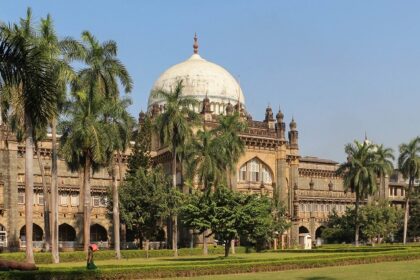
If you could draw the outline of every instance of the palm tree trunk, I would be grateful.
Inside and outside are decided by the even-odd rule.
[[[226,240],[225,243],[225,257],[228,257],[229,255],[230,248],[231,244],[231,240]]]
[[[58,213],[58,188],[57,184],[58,180],[57,163],[57,158],[56,131],[57,121],[54,117],[51,122],[52,144],[51,169],[51,208],[52,214],[51,233],[52,257],[53,263],[59,263],[59,236]]]
[[[208,255],[208,247],[207,240],[208,230],[206,229],[203,233],[203,255]]]
[[[115,255],[116,259],[121,259],[120,244],[120,227],[119,206],[119,202],[118,189],[117,180],[116,167],[114,163],[112,163],[112,182],[113,204],[113,214],[114,236],[114,243]]]
[[[120,152],[118,152],[118,164],[119,178],[119,182],[118,187],[120,187],[122,185],[123,181],[123,171],[122,160],[122,156]],[[119,235],[122,231],[123,233],[123,237],[122,235],[123,243],[123,248],[125,248],[126,238],[126,232],[125,225],[120,224],[120,220],[119,201],[119,195],[118,198],[118,224],[120,228],[119,231]],[[119,248],[121,248],[121,235],[119,241],[118,239],[118,244],[120,244]]]
[[[33,126],[31,118],[25,114],[26,133],[25,148],[25,210],[26,242],[26,261],[29,263],[34,263],[33,245],[32,241],[33,237],[33,173],[33,150],[34,146],[33,141]]]
[[[359,245],[359,230],[360,228],[358,216],[359,208],[359,202],[360,204],[359,197],[359,196],[356,192],[355,214],[355,246],[358,247]]]
[[[146,243],[145,245],[146,249],[145,247],[146,254],[146,258],[149,258],[149,251],[150,243],[149,238],[147,238],[145,243]]]
[[[177,215],[173,215],[172,220],[172,247],[174,252],[174,256],[176,257],[178,256],[177,239],[177,227],[178,229],[177,222]],[[176,151],[173,152],[172,167],[172,180],[173,188],[176,189]]]
[[[46,182],[44,166],[41,157],[40,150],[41,149],[37,148],[36,151],[40,170],[42,179],[43,192],[44,198],[44,225],[45,239],[44,248],[47,253],[50,249],[50,241],[51,243],[50,236],[50,216],[49,203],[49,199],[48,188]]]
[[[230,243],[231,243],[230,247],[231,245],[231,252],[232,256],[234,254],[236,254],[235,249],[235,239],[232,239]]]
[[[90,234],[91,212],[91,198],[90,177],[90,171],[91,167],[90,158],[88,154],[86,157],[84,169],[84,209],[83,207],[84,215],[84,251],[88,253],[88,248],[90,244]]]
[[[406,195],[405,206],[404,222],[403,233],[403,244],[406,244],[407,238],[408,225],[409,215],[409,203],[412,185],[412,184],[414,180],[411,176],[409,179],[409,183],[408,190],[405,195]]]

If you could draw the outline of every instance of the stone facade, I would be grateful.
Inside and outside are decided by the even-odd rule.
[[[9,135],[5,127],[1,125],[0,152],[0,230],[7,231],[8,247],[13,250],[23,247],[26,239],[24,230],[25,206],[24,157],[25,151],[23,143],[18,143],[11,133]],[[59,212],[59,236],[61,248],[76,248],[82,245],[83,232],[82,230],[83,220],[82,189],[81,191],[82,179],[78,173],[70,172],[63,160],[59,159],[58,164]],[[99,242],[105,247],[112,238],[112,225],[108,215],[106,207],[107,193],[111,180],[106,168],[92,174],[91,182],[92,188],[92,210],[91,217],[92,221],[91,234],[92,241]],[[42,178],[39,164],[39,160],[43,162],[45,173],[45,181],[49,189],[51,178],[51,140],[45,140],[39,146],[41,156],[40,160],[34,153],[34,214],[34,234],[35,248],[40,249],[44,238],[44,197],[42,189]]]
[[[299,135],[296,122],[292,118],[287,129],[283,114],[280,110],[274,117],[272,108],[266,107],[264,121],[255,121],[245,110],[245,100],[238,81],[223,68],[198,56],[198,43],[195,37],[194,54],[189,59],[166,70],[155,83],[153,90],[173,90],[179,81],[184,81],[184,95],[195,98],[198,103],[190,109],[202,115],[202,125],[210,128],[216,126],[220,115],[227,115],[237,111],[247,125],[247,130],[240,135],[246,146],[245,152],[240,158],[233,176],[229,179],[233,188],[239,192],[258,193],[271,196],[277,194],[287,208],[287,215],[293,225],[288,232],[283,233],[282,241],[287,237],[287,244],[291,246],[297,245],[300,233],[309,233],[314,239],[320,237],[322,227],[333,209],[342,214],[348,206],[354,204],[355,196],[344,191],[342,179],[336,175],[337,163],[333,161],[311,157],[302,157],[299,152]],[[25,238],[23,229],[24,223],[24,147],[22,143],[18,143],[12,134],[0,122],[0,231],[7,231],[8,247],[13,250],[23,246]],[[58,170],[60,243],[62,247],[79,247],[82,243],[83,208],[81,204],[83,195],[81,174],[70,172],[62,159],[58,161]],[[106,246],[112,239],[112,224],[106,208],[106,194],[112,179],[105,168],[92,175],[92,228],[91,240]],[[34,221],[35,241],[41,241],[44,237],[42,179],[38,159],[35,152],[34,159],[34,179],[35,183]],[[387,199],[399,207],[403,204],[405,183],[400,175],[396,174],[381,181],[378,198]],[[151,152],[154,162],[162,164],[169,174],[171,168],[171,155],[166,148],[160,145],[157,135],[152,135]],[[49,187],[51,178],[51,140],[41,142],[39,147],[46,174],[45,182]],[[155,119],[165,108],[164,101],[152,93],[149,98],[147,115]],[[129,151],[123,156],[126,163]],[[41,247],[41,243],[35,243],[35,247]],[[121,234],[124,242],[126,234]],[[141,112],[141,118],[146,115]]]

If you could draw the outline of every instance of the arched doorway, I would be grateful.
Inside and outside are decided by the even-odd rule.
[[[325,228],[324,226],[320,226],[320,228],[319,226],[315,232],[315,236],[316,244],[317,246],[321,246],[323,244],[322,233]]]
[[[304,226],[300,226],[299,229],[299,242],[300,246],[304,249],[311,249],[312,247],[312,238],[310,234],[309,233],[309,229]]]
[[[300,226],[299,229],[299,234],[305,233],[309,233],[309,230],[304,226]]]
[[[108,241],[108,237],[106,229],[102,226],[98,224],[95,224],[91,226],[90,231],[90,238],[92,242]]]
[[[76,237],[76,232],[74,228],[66,223],[59,225],[59,241],[75,241]]]
[[[33,236],[32,241],[42,241],[43,239],[43,231],[41,227],[36,224],[33,224]],[[21,241],[26,241],[26,225],[25,225],[21,228],[20,233],[20,237]]]

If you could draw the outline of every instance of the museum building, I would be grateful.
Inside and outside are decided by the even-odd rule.
[[[301,155],[299,151],[299,138],[297,122],[292,118],[287,125],[282,111],[274,112],[269,106],[265,110],[264,119],[258,122],[247,112],[244,94],[237,80],[224,68],[201,57],[198,51],[198,42],[195,36],[192,55],[186,60],[169,68],[161,74],[154,84],[149,97],[147,114],[153,119],[165,110],[164,100],[151,93],[157,90],[173,91],[179,81],[183,82],[183,95],[192,97],[198,101],[192,109],[202,116],[203,125],[210,127],[216,126],[220,115],[227,115],[237,111],[247,124],[247,129],[239,134],[246,146],[245,153],[240,157],[232,179],[232,187],[237,191],[251,193],[259,193],[271,196],[278,195],[286,207],[292,226],[288,231],[280,235],[285,244],[296,245],[299,241],[299,234],[310,234],[313,239],[320,239],[324,224],[333,210],[342,213],[354,203],[355,197],[351,192],[344,192],[342,179],[335,174],[339,163],[331,160]],[[25,220],[24,143],[19,143],[14,134],[9,131],[6,125],[0,123],[0,246],[12,249],[25,247]],[[59,209],[59,234],[60,248],[65,249],[81,248],[83,242],[83,231],[82,178],[81,174],[70,171],[63,160],[59,159],[58,165]],[[92,188],[91,241],[110,248],[113,240],[112,223],[106,209],[106,194],[111,184],[111,178],[106,168],[92,174],[91,183]],[[45,171],[46,185],[50,185],[51,175],[51,138],[39,144],[39,153],[34,153],[34,248],[42,248],[44,237],[43,197],[41,167]],[[401,206],[404,199],[404,187],[406,183],[399,175],[395,174],[380,184],[379,196]],[[154,162],[163,164],[166,169],[170,170],[171,156],[166,147],[159,145],[158,137],[153,137],[151,154]],[[122,247],[127,248],[135,245],[131,234],[125,231],[122,235]],[[188,246],[187,240],[180,235],[180,246]],[[123,158],[125,164],[130,154],[128,150]],[[178,173],[178,182],[182,181]],[[140,115],[140,122],[145,114]]]

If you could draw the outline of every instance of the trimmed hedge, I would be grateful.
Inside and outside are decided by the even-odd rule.
[[[86,253],[83,251],[75,251],[73,252],[60,252],[60,262],[81,262],[86,261]],[[146,258],[146,250],[121,250],[122,259],[131,259]],[[178,256],[201,256],[203,251],[202,248],[182,248],[178,250]],[[47,264],[52,263],[52,258],[51,253],[39,252],[34,254],[36,264]],[[25,261],[25,253],[21,252],[14,253],[0,253],[0,259],[19,261]],[[115,251],[111,250],[103,250],[95,253],[95,260],[110,260],[115,258]],[[149,250],[149,258],[164,257],[173,257],[173,251],[168,249],[169,250]],[[224,255],[224,247],[208,248],[209,255]],[[247,253],[253,251],[244,247],[236,247],[235,250],[238,253]]]
[[[261,259],[249,258],[241,259],[237,258],[219,259],[214,260],[186,261],[183,260],[178,263],[158,264],[120,265],[106,265],[95,271],[88,271],[80,268],[41,268],[41,270],[34,272],[6,272],[0,273],[0,280],[7,279],[57,279],[61,280],[74,279],[104,279],[113,280],[113,279],[154,278],[208,275],[219,274],[273,271],[321,267],[371,263],[389,261],[398,261],[420,259],[420,250],[416,249],[409,249],[381,252],[372,252],[346,253],[334,255],[314,256],[310,254],[306,257],[282,259]]]

